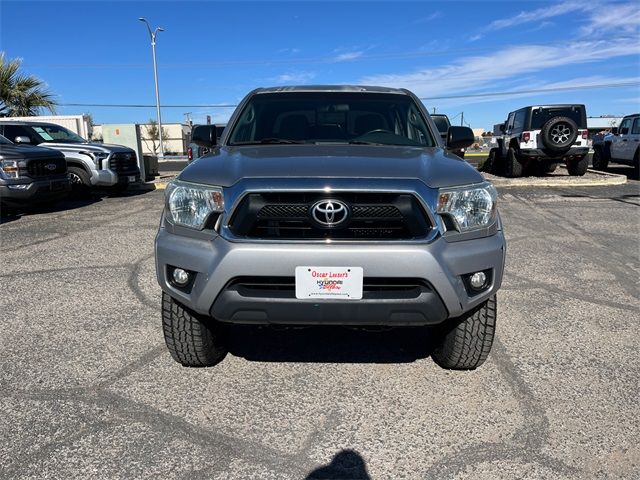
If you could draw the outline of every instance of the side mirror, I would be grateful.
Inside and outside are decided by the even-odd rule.
[[[618,128],[616,127],[612,127],[611,130],[611,134],[616,135],[618,135]]]
[[[203,147],[210,148],[214,147],[217,142],[216,129],[215,125],[198,125],[193,127],[192,134],[192,141],[198,145]]]
[[[620,129],[620,132],[618,132],[622,135],[627,135],[629,132],[629,128],[627,127],[623,127],[625,128]]]
[[[31,143],[31,141],[29,137],[27,136],[17,136],[14,141],[15,141],[16,144],[27,144]]]
[[[466,127],[458,126],[453,126],[449,128],[447,136],[447,148],[454,150],[457,149],[465,148],[473,144],[475,139],[473,132],[470,128]]]
[[[505,123],[501,123],[499,128],[502,133],[505,133],[506,129],[506,127]]]

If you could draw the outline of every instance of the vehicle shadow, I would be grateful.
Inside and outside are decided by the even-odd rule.
[[[337,453],[333,458],[329,464],[316,468],[305,477],[305,480],[328,480],[333,479],[367,480],[371,479],[367,471],[366,464],[363,458],[355,450],[345,449]]]
[[[24,216],[39,214],[54,213],[82,208],[102,201],[106,198],[117,198],[134,197],[147,194],[155,190],[152,188],[144,187],[123,191],[96,190],[87,194],[79,195],[69,194],[71,195],[49,203],[39,203],[30,205],[18,206],[2,206],[0,209],[0,224],[6,224],[18,220]]]
[[[225,331],[229,353],[251,361],[272,362],[365,363],[410,363],[420,359],[429,357],[433,351],[432,336],[429,329],[424,327],[412,327],[371,330],[355,329],[338,326],[318,326],[299,328],[282,328],[266,326],[228,325]]]
[[[626,177],[629,179],[636,180],[640,180],[640,176],[634,174],[634,168],[631,166],[614,166],[616,167],[609,166],[604,172],[628,176]]]

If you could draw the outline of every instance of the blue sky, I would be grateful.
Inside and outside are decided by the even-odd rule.
[[[172,105],[235,104],[254,87],[290,84],[374,84],[408,88],[424,98],[424,104],[459,120],[461,110],[471,127],[488,128],[504,119],[509,111],[531,103],[586,103],[589,116],[628,114],[640,110],[640,87],[634,86],[449,99],[439,97],[640,82],[640,9],[634,1],[562,1],[392,2],[374,1],[322,2],[169,1],[113,2],[100,1],[44,2],[0,0],[0,48],[9,58],[22,57],[24,71],[44,79],[60,103],[115,104],[155,104],[148,32],[138,18],[142,16],[166,30],[158,35],[158,61],[162,104]],[[97,123],[143,122],[155,116],[155,108],[64,107],[59,108],[58,114],[91,113]],[[183,122],[185,112],[191,112],[195,123],[203,122],[208,113],[219,123],[227,119],[232,109],[192,107],[162,109],[164,122]]]

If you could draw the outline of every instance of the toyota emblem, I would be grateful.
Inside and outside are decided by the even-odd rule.
[[[349,214],[349,210],[346,204],[338,200],[323,200],[314,204],[311,208],[311,214],[313,219],[320,225],[326,228],[332,228],[338,226],[347,220]]]
[[[51,164],[47,164],[43,167],[50,171],[53,171],[57,169],[57,165],[54,163],[49,163]]]

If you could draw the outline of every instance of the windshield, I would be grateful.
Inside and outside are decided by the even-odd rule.
[[[12,144],[12,142],[8,140],[8,139],[1,135],[0,136],[0,144]]]
[[[86,143],[86,140],[75,133],[61,126],[55,125],[32,125],[31,128],[41,137],[43,142],[68,143]]]
[[[333,92],[291,92],[255,94],[245,106],[236,121],[228,141],[229,145],[296,143],[317,143],[400,145],[423,147],[434,147],[435,143],[418,107],[410,96],[394,94]]]

